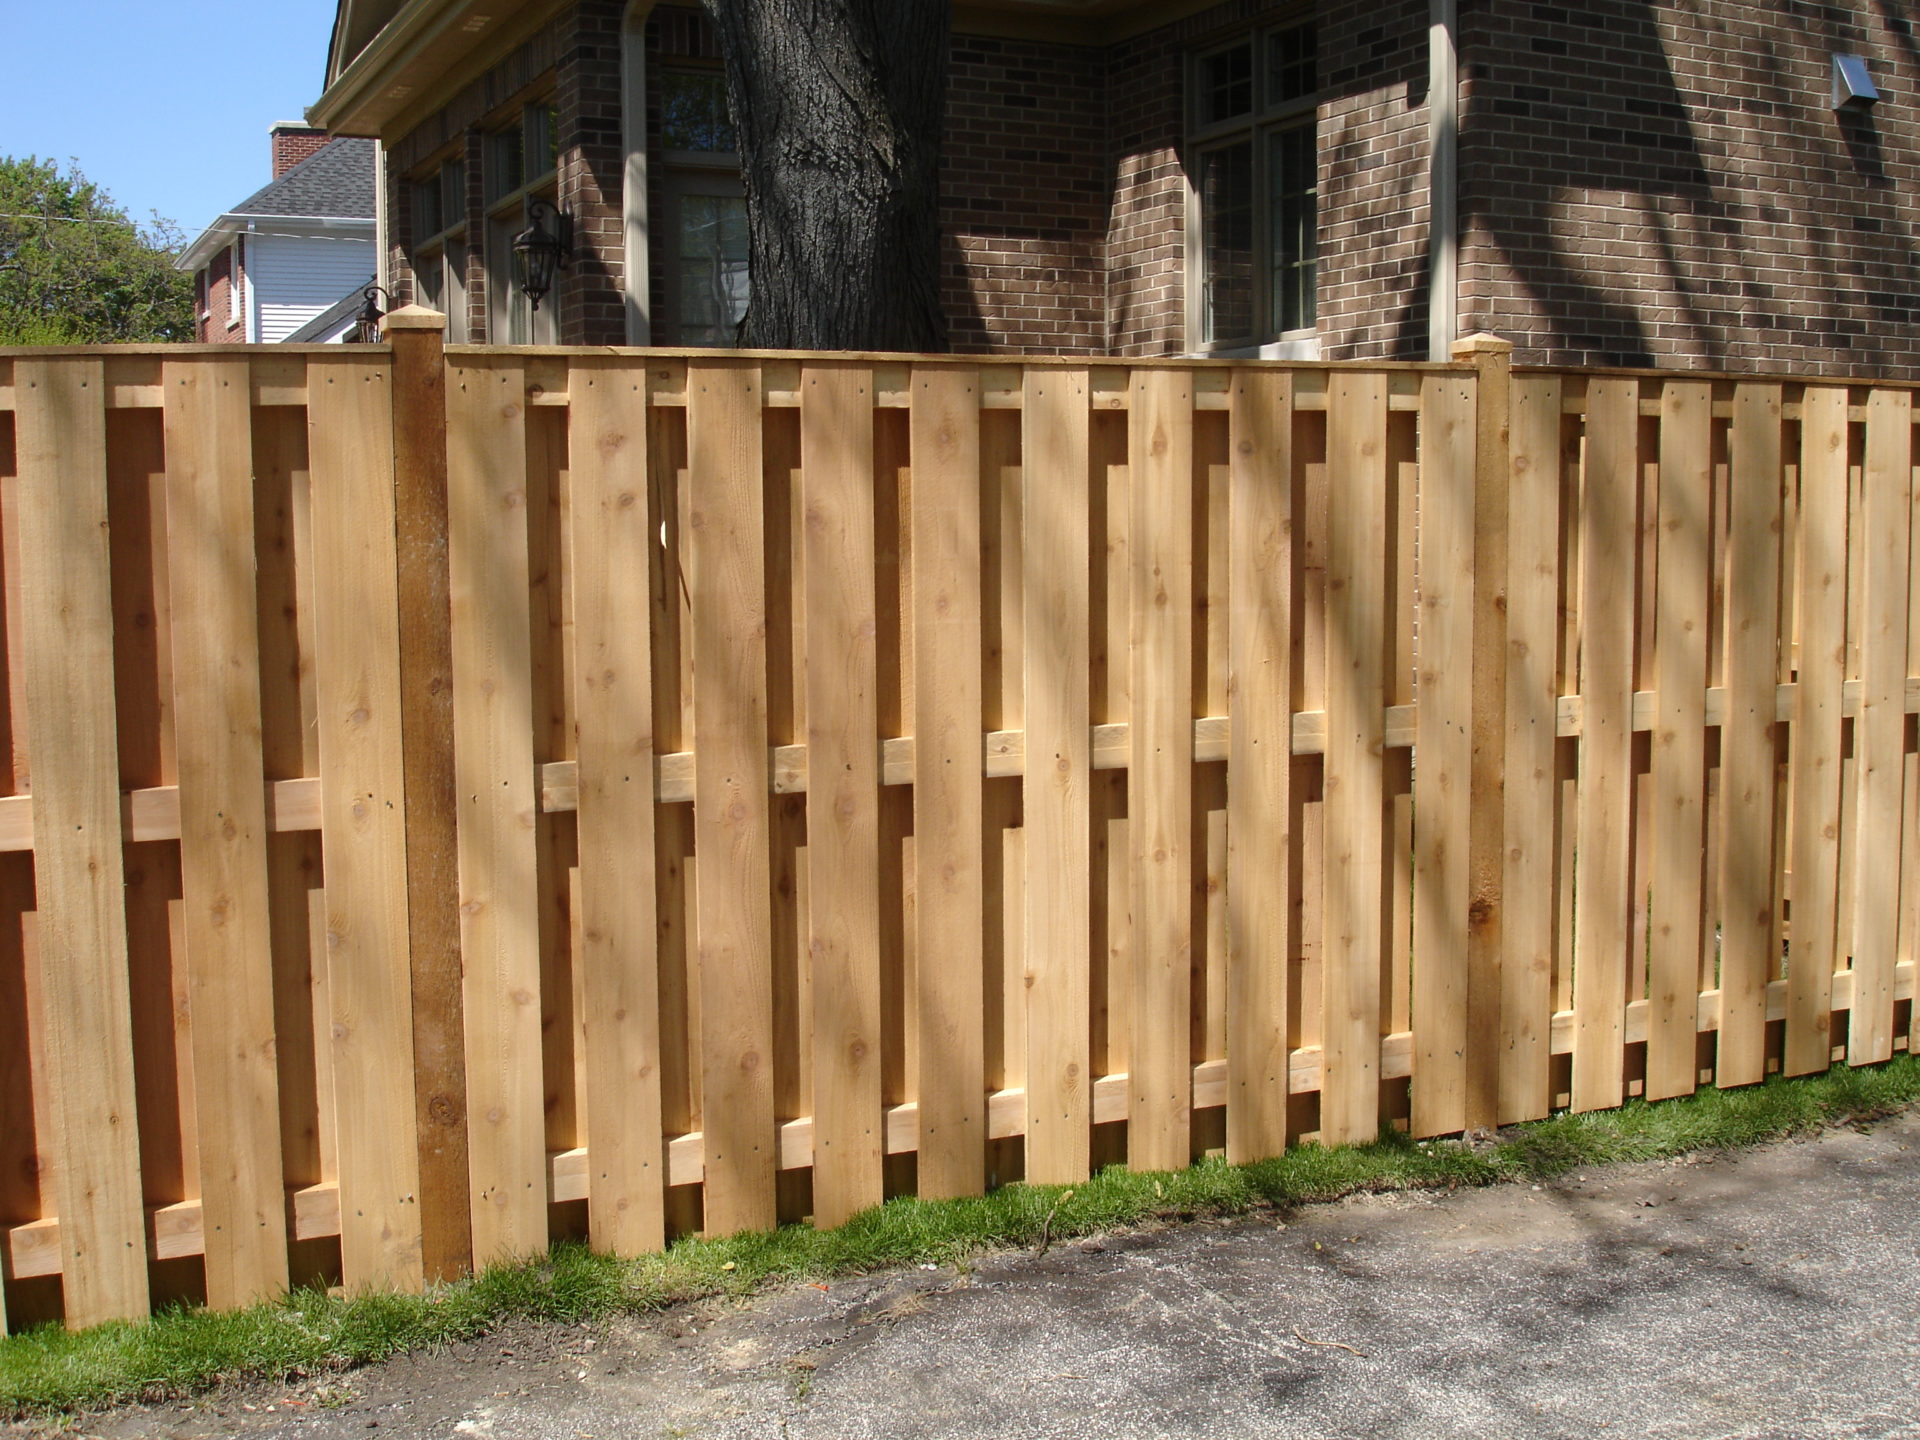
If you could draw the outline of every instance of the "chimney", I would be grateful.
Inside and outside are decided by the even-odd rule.
[[[325,146],[331,138],[325,130],[313,127],[303,122],[283,121],[270,126],[272,153],[272,178],[277,179]]]

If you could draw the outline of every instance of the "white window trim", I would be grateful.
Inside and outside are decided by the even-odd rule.
[[[1233,359],[1255,359],[1289,361],[1317,361],[1323,358],[1319,333],[1291,332],[1287,337],[1259,344],[1239,346],[1223,345],[1188,352],[1196,358]]]

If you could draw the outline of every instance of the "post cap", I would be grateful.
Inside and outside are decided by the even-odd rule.
[[[1482,332],[1456,340],[1451,347],[1451,355],[1457,359],[1468,359],[1478,355],[1510,354],[1514,347],[1513,342],[1488,332]]]
[[[416,304],[409,304],[398,308],[383,316],[380,323],[383,333],[402,330],[417,331],[430,330],[444,333],[448,319],[444,313]]]

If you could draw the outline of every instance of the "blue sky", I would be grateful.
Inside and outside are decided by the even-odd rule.
[[[138,221],[154,210],[177,223],[189,240],[214,218],[270,180],[268,128],[276,120],[299,119],[321,90],[335,0],[194,0],[57,0],[53,3],[0,0],[0,155],[71,159]]]

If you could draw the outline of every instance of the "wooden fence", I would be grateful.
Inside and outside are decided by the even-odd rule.
[[[1112,1160],[1169,1168],[1211,1148],[1248,1160],[1298,1140],[1363,1141],[1391,1121],[1425,1135],[1855,1062],[1912,1046],[1919,701],[1912,393],[1889,385],[1511,370],[1499,342],[1469,343],[1456,366],[920,360],[450,348],[403,311],[389,346],[0,353],[0,646],[0,1247],[12,1320],[129,1316],[176,1295],[232,1306],[311,1278],[407,1288],[580,1231],[619,1252],[811,1214],[831,1224],[897,1190],[957,1196],[1016,1178],[1067,1183]]]

